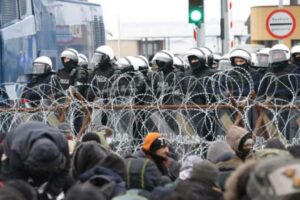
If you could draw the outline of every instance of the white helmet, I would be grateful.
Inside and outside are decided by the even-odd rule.
[[[264,54],[269,55],[269,51],[270,53],[271,48],[267,47],[265,48],[263,48],[255,54],[258,54],[256,55],[260,54]]]
[[[179,55],[176,55],[174,58],[174,67],[175,67],[181,70],[181,71],[185,71],[187,68],[187,64],[183,58]]]
[[[289,60],[290,58],[290,51],[288,47],[286,45],[282,44],[277,44],[273,46],[269,52],[269,63],[275,63]]]
[[[269,53],[271,49],[272,48],[264,48],[262,49],[258,52],[256,54],[256,61],[257,61],[256,63],[257,67],[268,67],[269,65]]]
[[[78,54],[77,50],[76,50],[72,48],[68,48],[66,49],[61,53],[60,57],[63,58],[68,58],[76,63],[78,63]]]
[[[296,53],[300,53],[300,44],[293,46],[291,50],[291,53],[292,55]]]
[[[87,68],[88,64],[88,60],[86,56],[85,55],[80,53],[79,55],[78,53],[78,59],[79,57],[78,61],[78,65],[83,67],[86,68]]]
[[[113,49],[109,46],[105,45],[101,45],[103,46],[100,46],[95,50],[94,55],[93,61],[95,65],[100,64],[98,63],[103,63],[110,62],[114,60],[114,54]]]
[[[247,63],[249,66],[251,63],[251,57],[252,57],[250,53],[246,50],[244,49],[239,48],[232,50],[229,56],[229,58],[233,67],[234,65],[235,67],[234,58],[238,58],[236,57],[244,59]]]
[[[207,47],[200,47],[200,48],[204,53],[206,57],[206,64],[211,67],[213,64],[214,58],[213,51]]]
[[[121,69],[122,69],[132,66],[134,71],[138,71],[139,70],[138,59],[136,57],[132,56],[125,56],[127,57],[123,57],[119,59],[117,63],[118,63],[118,67]]]
[[[226,54],[222,56],[219,61],[219,69],[224,70],[230,69],[232,66],[229,58],[229,54]]]
[[[43,74],[48,73],[52,71],[52,62],[50,58],[46,56],[41,56],[37,58],[33,61],[32,72],[32,74]]]
[[[300,64],[300,59],[298,54],[300,54],[300,44],[293,46],[291,50],[291,54],[292,58],[291,57],[292,62],[298,65]]]
[[[167,50],[163,50],[158,52],[154,55],[154,56],[151,62],[154,65],[158,66],[159,68],[168,67],[173,67],[174,59],[174,55],[171,51]]]
[[[145,56],[141,55],[139,55],[134,57],[138,58],[137,59],[138,64],[139,62],[139,70],[146,74],[150,69],[149,65],[149,61],[148,60]]]

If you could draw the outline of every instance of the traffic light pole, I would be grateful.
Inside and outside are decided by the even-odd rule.
[[[197,41],[196,39],[197,43],[197,47],[205,46],[205,23],[203,23],[197,26]]]
[[[222,48],[222,54],[225,54],[229,52],[229,36],[228,17],[228,11],[227,7],[228,1],[226,0],[220,0],[221,2],[221,25],[220,23],[221,28],[221,32]]]

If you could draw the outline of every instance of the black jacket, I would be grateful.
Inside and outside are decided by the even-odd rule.
[[[8,134],[4,143],[4,151],[7,157],[8,173],[4,174],[5,178],[10,179],[22,179],[27,181],[31,178],[35,184],[33,184],[39,186],[45,182],[49,182],[46,189],[51,195],[58,195],[62,191],[65,181],[66,177],[68,176],[70,165],[70,159],[67,141],[62,133],[60,133],[58,129],[50,127],[44,123],[40,122],[29,122],[21,125]],[[31,176],[29,172],[25,168],[25,162],[28,157],[33,143],[41,138],[47,138],[52,140],[65,158],[66,162],[65,166],[61,170],[54,173],[53,172],[45,173],[45,176]]]

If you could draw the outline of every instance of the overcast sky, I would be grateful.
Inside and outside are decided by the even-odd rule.
[[[106,23],[106,27],[115,26],[118,22],[118,16],[121,22],[134,22],[138,21],[153,22],[161,21],[165,22],[170,21],[187,21],[188,0],[88,0],[91,2],[98,3],[102,5],[104,14],[104,19]],[[267,5],[277,5],[280,0],[233,0],[233,18],[240,20],[246,20],[249,15],[250,11],[250,7],[254,6]],[[220,0],[205,0],[205,20],[208,21],[212,19],[218,20],[220,17]],[[287,0],[282,0],[286,5],[289,1]]]

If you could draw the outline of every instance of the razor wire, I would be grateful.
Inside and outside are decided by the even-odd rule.
[[[261,78],[257,88],[255,90],[255,83],[248,72],[237,68],[227,70],[216,73],[212,76],[199,78],[188,76],[178,78],[174,73],[165,78],[161,73],[153,72],[151,76],[142,78],[139,74],[127,73],[116,75],[106,80],[106,84],[100,89],[95,85],[86,85],[85,94],[79,94],[75,87],[71,87],[66,91],[48,85],[42,84],[28,90],[38,96],[36,101],[25,100],[20,97],[24,95],[20,92],[17,99],[12,100],[5,98],[0,99],[0,133],[8,133],[19,124],[29,121],[41,121],[57,127],[60,122],[66,122],[70,124],[74,138],[78,138],[87,132],[99,130],[103,127],[109,127],[114,130],[113,135],[110,139],[114,150],[123,155],[139,148],[142,139],[147,133],[157,131],[167,138],[175,152],[179,154],[181,158],[193,153],[204,154],[207,149],[208,144],[215,140],[224,140],[230,125],[235,124],[246,128],[257,136],[256,148],[261,148],[265,139],[272,137],[279,137],[290,143],[298,143],[300,131],[299,127],[300,121],[300,87],[299,83],[300,75],[290,74],[277,77],[269,73]],[[278,96],[278,90],[284,90],[290,98]],[[93,94],[94,98],[91,102],[85,98],[88,92]],[[1,96],[5,96],[4,83],[0,87]],[[24,88],[21,84],[17,84],[19,92]]]

